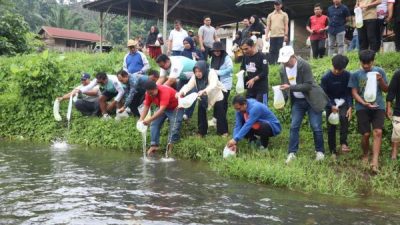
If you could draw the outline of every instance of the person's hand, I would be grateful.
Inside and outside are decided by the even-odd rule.
[[[346,118],[347,116],[348,121],[350,121],[352,116],[352,107],[349,107],[349,108],[346,113]]]
[[[388,119],[392,119],[393,115],[393,111],[392,111],[391,107],[387,107],[386,112],[386,116]]]
[[[325,31],[325,29],[321,29],[320,28],[319,33],[324,33]]]
[[[119,109],[118,108],[118,113],[121,113],[125,111],[126,107],[124,106],[122,107]]]
[[[235,152],[237,152],[237,145],[234,145],[230,147],[231,150]]]
[[[331,108],[332,113],[338,113],[339,109],[337,108],[339,107],[333,106]]]
[[[363,10],[367,9],[368,8],[367,4],[359,4],[359,7]]]
[[[387,24],[391,22],[392,18],[393,17],[387,17],[385,20]]]
[[[270,37],[266,37],[265,39],[267,43],[268,42],[270,41]]]
[[[170,56],[172,51],[169,49],[167,51],[167,55]]]
[[[290,88],[290,85],[288,84],[284,84],[280,85],[280,87],[281,90],[286,90]]]
[[[288,42],[288,36],[286,34],[284,37],[284,42],[288,43],[286,42]]]
[[[198,92],[198,96],[200,97],[207,94],[205,90],[202,90]]]
[[[376,76],[377,81],[379,81],[380,82],[383,78],[381,74],[377,73]]]
[[[237,142],[233,139],[232,139],[228,141],[227,145],[229,148],[233,148],[231,147],[236,146]]]
[[[183,97],[185,95],[181,92],[177,92],[175,95],[176,96],[174,97],[178,99]]]
[[[252,88],[253,87],[255,82],[254,78],[252,79],[251,79],[246,82],[246,86],[249,88]]]
[[[205,47],[203,45],[201,48],[202,53],[203,52],[205,52]]]
[[[56,98],[58,101],[62,101],[63,99],[63,97],[58,97]]]
[[[379,107],[377,104],[366,103],[363,105],[369,109],[375,109]]]
[[[149,126],[151,122],[149,119],[146,119],[141,122],[146,126]]]

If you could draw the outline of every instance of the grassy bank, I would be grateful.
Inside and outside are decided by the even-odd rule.
[[[368,167],[362,164],[359,158],[361,151],[359,143],[359,136],[356,132],[356,118],[352,120],[349,138],[351,153],[342,156],[335,162],[328,158],[322,162],[315,162],[314,157],[312,133],[308,125],[308,121],[304,121],[300,141],[300,148],[297,160],[287,166],[283,163],[286,157],[289,136],[290,110],[288,104],[284,110],[276,112],[284,128],[282,134],[272,139],[268,152],[260,152],[249,147],[243,140],[240,144],[238,157],[222,161],[222,150],[227,140],[213,135],[215,131],[212,127],[204,140],[192,136],[197,132],[196,117],[183,125],[181,142],[175,146],[174,153],[175,157],[209,162],[214,169],[224,175],[261,183],[308,192],[317,192],[331,195],[350,196],[365,194],[383,195],[396,198],[400,197],[400,184],[399,179],[400,163],[389,161],[391,125],[386,121],[381,157],[381,174],[371,177]],[[82,71],[93,73],[97,71],[116,72],[122,65],[123,52],[99,55],[93,55],[78,53],[70,53],[62,55],[44,53],[37,55],[28,55],[9,58],[0,58],[0,133],[0,137],[25,139],[48,142],[57,138],[67,138],[70,143],[107,147],[114,149],[141,151],[141,137],[135,129],[135,119],[131,118],[121,122],[111,121],[102,121],[97,118],[83,118],[77,112],[73,112],[71,130],[67,132],[65,121],[58,123],[54,121],[52,113],[52,102],[54,98],[76,86]],[[398,65],[400,58],[399,54],[378,55],[377,64],[383,67],[390,78]],[[315,77],[319,79],[330,66],[330,59],[311,61]],[[279,84],[278,66],[272,66],[270,70],[270,86]],[[349,71],[359,68],[356,55],[351,53]],[[234,123],[234,111],[230,108],[228,118],[231,130]],[[164,127],[161,142],[166,143],[167,131]],[[64,115],[66,111],[67,103],[63,103],[61,108]],[[239,70],[236,64],[235,71]]]

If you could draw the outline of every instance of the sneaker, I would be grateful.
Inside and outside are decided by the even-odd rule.
[[[183,120],[185,121],[188,120],[188,117],[185,113],[183,116]]]
[[[103,118],[103,120],[107,120],[111,119],[111,116],[108,114],[103,114],[102,120]]]
[[[285,162],[287,164],[294,160],[296,157],[294,153],[289,153],[287,158]]]
[[[324,159],[324,153],[320,152],[316,152],[316,159],[314,160],[319,161],[320,161]]]

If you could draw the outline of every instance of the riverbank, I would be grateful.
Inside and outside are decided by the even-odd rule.
[[[395,198],[400,197],[400,184],[399,179],[400,165],[399,161],[394,162],[389,160],[391,123],[386,121],[380,164],[381,172],[376,176],[370,175],[368,166],[363,165],[360,160],[361,150],[359,146],[359,135],[355,132],[356,120],[353,116],[350,130],[349,143],[352,150],[349,154],[339,156],[337,161],[330,160],[329,153],[323,162],[315,162],[314,157],[312,133],[305,120],[301,134],[299,155],[296,160],[287,166],[283,163],[286,157],[289,136],[290,110],[288,104],[283,111],[276,112],[283,125],[283,133],[272,139],[268,152],[260,152],[250,148],[243,140],[239,145],[238,157],[222,161],[222,150],[228,140],[214,135],[216,131],[212,128],[206,138],[200,139],[193,136],[197,129],[196,115],[190,122],[183,125],[181,142],[174,147],[173,157],[207,161],[215,170],[224,175],[261,183],[307,192],[316,192],[331,195],[349,196],[364,195],[383,195]],[[70,53],[63,55],[43,53],[39,55],[28,55],[11,58],[0,58],[0,77],[3,81],[0,85],[0,137],[15,138],[49,142],[57,138],[65,138],[71,143],[125,150],[141,151],[141,138],[135,127],[136,121],[132,118],[119,122],[113,120],[103,121],[96,118],[81,117],[78,112],[73,112],[71,128],[68,133],[66,121],[55,123],[52,112],[52,101],[58,96],[74,87],[79,81],[79,74],[84,71],[92,74],[96,71],[106,71],[110,73],[119,69],[124,53],[115,53],[99,55],[93,55],[78,53]],[[377,56],[377,64],[384,68],[390,78],[399,64],[400,58],[398,53]],[[329,59],[311,61],[315,78],[320,79],[324,72],[331,67]],[[278,66],[270,66],[270,87],[279,83]],[[358,68],[358,62],[356,54],[350,54],[349,71]],[[231,107],[227,113],[231,131],[234,123],[234,113]],[[167,130],[163,127],[161,143],[166,143]],[[67,103],[63,103],[61,109],[64,116],[66,112]],[[272,94],[269,101],[272,105]],[[235,72],[239,69],[235,66]]]

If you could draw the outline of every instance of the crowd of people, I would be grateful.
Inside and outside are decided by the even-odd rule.
[[[280,88],[286,100],[290,99],[291,115],[290,132],[286,164],[295,159],[299,146],[299,139],[302,122],[306,113],[312,130],[317,161],[323,160],[325,156],[323,125],[323,110],[328,118],[333,112],[339,115],[339,124],[327,123],[329,151],[334,159],[337,155],[336,128],[340,129],[340,151],[344,153],[351,151],[348,142],[349,124],[355,109],[363,154],[362,160],[370,164],[372,172],[377,172],[385,117],[391,118],[393,125],[391,159],[397,160],[397,148],[400,141],[400,70],[396,71],[389,85],[385,71],[381,68],[374,66],[375,57],[377,50],[376,39],[369,39],[370,32],[359,29],[361,45],[359,53],[360,69],[353,73],[346,70],[349,59],[345,56],[342,48],[344,32],[344,24],[349,15],[348,9],[337,0],[333,0],[334,5],[329,8],[327,16],[323,16],[321,6],[317,4],[314,9],[315,15],[310,18],[307,28],[312,37],[312,47],[321,57],[325,54],[320,48],[328,37],[331,54],[335,44],[339,52],[332,57],[332,68],[326,72],[319,84],[315,79],[309,63],[295,54],[293,47],[283,43],[288,41],[288,15],[282,11],[282,2],[277,0],[274,11],[268,15],[266,30],[255,15],[244,21],[245,27],[241,32],[236,43],[243,56],[240,69],[244,76],[243,84],[247,93],[234,96],[232,104],[236,112],[232,137],[226,144],[232,151],[236,151],[238,142],[244,139],[261,150],[268,149],[269,139],[278,136],[282,129],[280,121],[268,105],[269,81],[269,64],[280,63]],[[176,21],[167,41],[167,54],[162,54],[160,47],[164,42],[155,25],[151,29],[146,44],[150,57],[154,58],[161,71],[151,70],[146,55],[139,50],[139,41],[129,40],[127,46],[129,50],[123,60],[123,68],[115,75],[98,72],[93,79],[86,73],[81,76],[81,85],[58,99],[64,101],[72,95],[78,95],[79,99],[74,105],[84,115],[98,115],[108,120],[112,112],[130,114],[138,118],[143,125],[150,126],[150,146],[148,154],[158,151],[160,144],[160,131],[165,121],[169,120],[168,147],[170,151],[180,138],[180,130],[183,121],[191,119],[197,105],[197,113],[198,137],[206,137],[209,124],[207,112],[213,108],[212,120],[215,124],[217,135],[226,138],[230,136],[227,115],[229,104],[229,98],[233,85],[233,61],[218,38],[209,16],[204,16],[204,24],[198,31],[199,45],[195,44],[193,32],[191,37],[183,28],[180,21]],[[376,99],[369,101],[365,98],[368,77],[371,72],[375,74],[376,83],[375,92]],[[178,105],[179,99],[196,92],[197,100],[189,107],[183,108]],[[269,58],[262,51],[262,34],[267,35],[271,44],[271,50]],[[359,0],[356,5],[367,10],[378,5],[375,0],[366,5],[364,1]],[[372,148],[370,148],[369,136],[373,137]],[[383,92],[388,93],[385,102]],[[366,17],[365,24],[372,22]],[[339,106],[338,100],[343,101]]]

